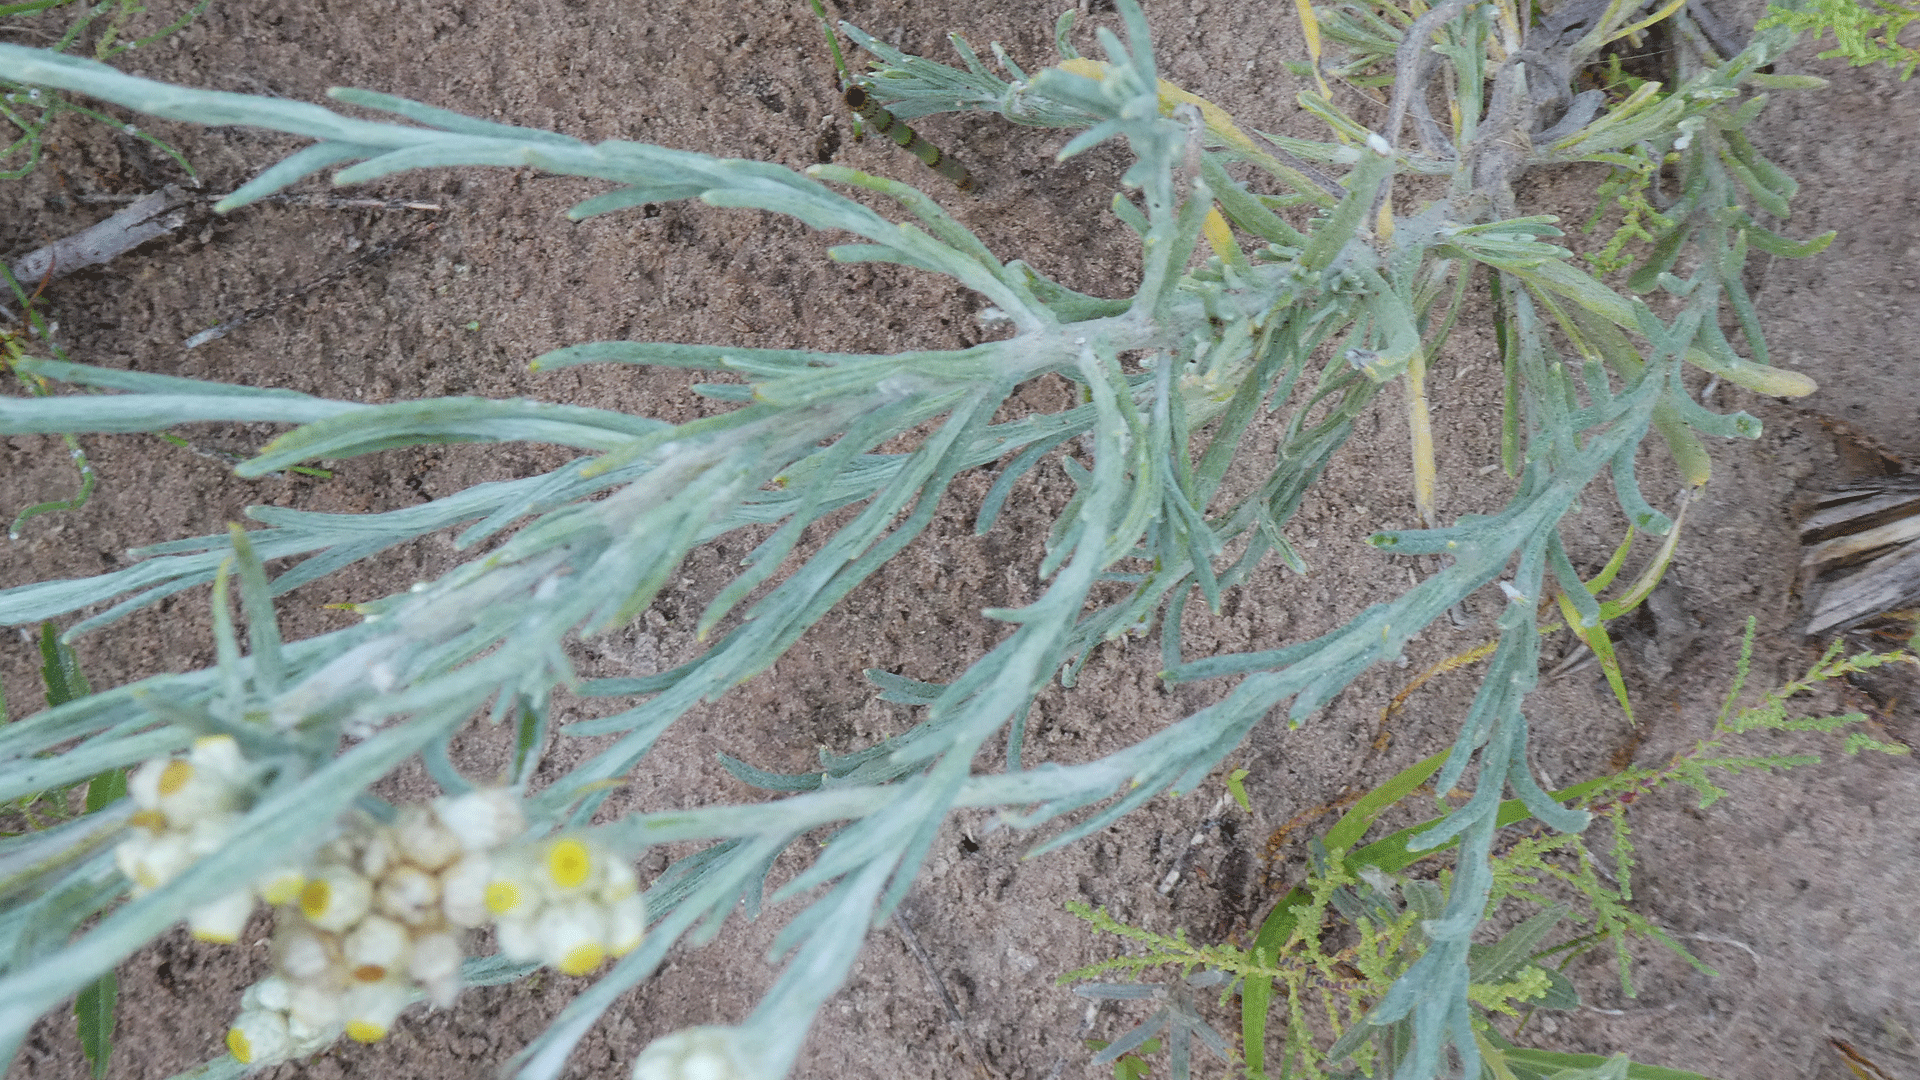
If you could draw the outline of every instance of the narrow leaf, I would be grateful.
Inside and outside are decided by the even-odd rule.
[[[108,971],[78,994],[74,1005],[79,1041],[95,1080],[102,1080],[108,1075],[117,1001],[117,977],[113,971]]]

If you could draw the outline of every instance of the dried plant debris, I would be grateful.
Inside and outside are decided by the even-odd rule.
[[[1920,601],[1920,528],[1920,475],[1893,475],[1855,483],[1817,497],[1811,514],[1801,523],[1802,571],[1810,615],[1805,631],[1809,636],[1849,627],[1870,618]]]

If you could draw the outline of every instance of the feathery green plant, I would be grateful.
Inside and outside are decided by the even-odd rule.
[[[1095,1064],[1146,1051],[1141,1043],[1165,1028],[1211,1033],[1186,987],[1218,985],[1222,1004],[1240,994],[1245,1075],[1265,1078],[1267,1030],[1277,1009],[1282,1029],[1281,1077],[1396,1076],[1416,1037],[1411,1017],[1384,1028],[1367,1023],[1369,1010],[1432,944],[1430,926],[1445,910],[1457,876],[1443,867],[1429,879],[1404,872],[1452,847],[1415,850],[1408,841],[1437,822],[1428,822],[1358,846],[1382,811],[1421,792],[1447,756],[1443,753],[1416,764],[1362,797],[1322,839],[1311,843],[1308,878],[1277,902],[1250,946],[1196,944],[1182,931],[1162,935],[1134,927],[1080,901],[1066,907],[1098,931],[1136,942],[1139,950],[1062,974],[1063,984],[1121,971],[1132,982],[1075,987],[1084,996],[1118,999],[1160,997],[1169,1003],[1145,1022],[1107,1045]],[[1469,947],[1469,992],[1480,1059],[1480,1078],[1616,1076],[1638,1080],[1701,1080],[1694,1073],[1516,1046],[1491,1023],[1495,1014],[1515,1018],[1515,1039],[1535,1009],[1578,1009],[1579,992],[1563,973],[1574,957],[1599,946],[1612,946],[1624,994],[1634,996],[1628,943],[1635,937],[1656,940],[1705,973],[1711,971],[1656,924],[1631,908],[1634,857],[1627,812],[1638,799],[1675,782],[1696,789],[1703,809],[1727,794],[1710,780],[1712,772],[1777,771],[1820,761],[1816,755],[1729,753],[1729,743],[1762,732],[1847,733],[1843,751],[1909,752],[1857,729],[1868,722],[1862,713],[1790,717],[1789,701],[1825,682],[1892,663],[1920,664],[1920,633],[1902,649],[1843,657],[1837,641],[1802,676],[1765,693],[1759,703],[1735,710],[1749,672],[1756,623],[1750,617],[1726,701],[1707,736],[1659,768],[1636,767],[1586,781],[1555,794],[1609,823],[1613,835],[1606,869],[1582,836],[1540,828],[1517,799],[1502,806],[1501,823],[1516,830],[1490,859],[1493,884],[1485,899],[1485,917],[1518,919],[1498,942]],[[1172,1080],[1189,1080],[1191,1065],[1178,1051],[1168,1058]],[[1141,981],[1150,970],[1168,968],[1177,980],[1163,985]],[[1571,935],[1555,930],[1564,922],[1581,929]]]
[[[35,300],[4,265],[0,265],[0,275],[21,304],[26,332],[0,329],[0,365],[5,367],[28,393],[44,397],[52,392],[47,380],[26,373],[17,366],[19,361],[32,359],[27,342],[36,339],[42,341],[58,358],[65,359],[63,351],[52,341],[49,323],[37,309]],[[79,488],[68,498],[46,500],[23,507],[14,516],[8,529],[8,539],[17,541],[26,522],[43,514],[80,509],[89,501],[97,485],[97,475],[80,440],[73,433],[61,433],[61,440],[79,477]]]
[[[1817,39],[1831,34],[1836,46],[1818,54],[1821,59],[1845,58],[1855,67],[1881,64],[1900,69],[1900,79],[1909,79],[1920,65],[1920,47],[1902,44],[1897,38],[1908,26],[1920,20],[1920,10],[1893,0],[1816,0],[1804,6],[1772,5],[1759,25],[1763,30],[1779,27],[1813,35]]]
[[[1687,393],[1689,366],[1773,395],[1807,393],[1810,381],[1769,365],[1741,276],[1748,248],[1793,249],[1757,217],[1782,216],[1791,181],[1743,144],[1791,32],[1769,31],[1660,96],[1571,93],[1571,74],[1638,22],[1625,2],[1570,0],[1536,21],[1525,5],[1445,0],[1418,16],[1372,2],[1373,68],[1393,74],[1392,102],[1368,123],[1311,90],[1300,103],[1331,130],[1327,141],[1247,135],[1223,109],[1159,80],[1142,11],[1122,0],[1123,37],[1098,29],[1105,64],[1077,56],[1060,21],[1061,65],[1002,81],[957,37],[964,70],[905,55],[846,27],[880,62],[864,89],[899,121],[957,108],[1079,130],[1061,156],[1123,137],[1134,156],[1112,210],[1142,240],[1142,282],[1130,298],[1086,296],[996,254],[916,188],[834,165],[806,171],[616,140],[596,145],[357,89],[331,95],[400,122],[353,119],[312,104],[167,86],[61,54],[0,45],[0,76],[182,121],[257,126],[315,140],[222,200],[231,210],[330,167],[341,185],[429,166],[528,166],[616,185],[571,210],[574,220],[674,198],[773,211],[862,239],[829,250],[840,261],[890,261],[945,276],[985,297],[1011,336],[966,349],[867,355],[614,341],[574,345],[536,359],[539,370],[584,363],[651,364],[742,373],[751,384],[703,387],[726,410],[680,426],[587,406],[455,398],[373,405],[48,360],[19,360],[21,372],[105,393],[0,402],[0,433],[137,432],[198,420],[294,425],[236,471],[243,476],[430,441],[540,441],[588,455],[542,476],[478,486],[420,506],[365,516],[251,508],[257,527],[152,546],[126,570],[0,591],[0,623],[47,619],[112,602],[67,630],[71,638],[187,588],[213,582],[217,665],[101,691],[9,726],[0,737],[0,798],[40,791],[225,735],[266,771],[229,840],[129,903],[104,851],[48,864],[45,837],[0,845],[0,885],[26,898],[0,915],[0,1050],[11,1051],[33,1020],[173,924],[291,852],[316,850],[349,807],[384,811],[365,789],[414,756],[449,793],[473,786],[448,763],[447,741],[479,715],[520,728],[511,786],[525,792],[548,743],[551,690],[642,700],[615,715],[566,724],[557,735],[619,737],[525,802],[535,830],[585,826],[608,791],[684,711],[766,670],[821,615],[920,534],[959,472],[1006,460],[978,515],[988,530],[1017,479],[1056,459],[1079,488],[1049,537],[1038,601],[984,613],[1014,631],[946,686],[870,672],[883,698],[925,709],[910,732],[789,777],[728,757],[733,773],[784,798],[633,816],[591,830],[596,846],[632,859],[654,843],[712,840],[648,889],[655,928],[508,1065],[525,1080],[556,1077],[580,1036],[684,934],[704,942],[741,901],[754,914],[772,860],[811,829],[839,830],[776,898],[823,890],[774,943],[792,961],[743,1025],[670,1035],[642,1057],[644,1075],[711,1051],[747,1077],[781,1076],[872,926],[902,899],[947,813],[986,806],[1027,829],[1078,815],[1035,850],[1072,843],[1163,792],[1191,792],[1270,713],[1297,725],[1471,593],[1496,583],[1507,599],[1490,668],[1435,785],[1450,790],[1477,763],[1478,791],[1408,846],[1459,845],[1451,891],[1421,930],[1431,941],[1365,1020],[1412,1034],[1401,1076],[1435,1076],[1451,1052],[1477,1073],[1472,934],[1498,881],[1489,851],[1507,789],[1546,827],[1578,833],[1590,816],[1549,796],[1529,776],[1522,704],[1539,670],[1538,602],[1556,587],[1588,635],[1608,616],[1563,550],[1558,523],[1603,474],[1635,529],[1661,536],[1673,527],[1634,481],[1639,444],[1657,431],[1694,485],[1708,479],[1700,436],[1755,436],[1753,417],[1712,413]],[[1187,660],[1180,614],[1193,595],[1212,607],[1272,556],[1305,571],[1282,530],[1382,386],[1406,378],[1416,433],[1426,430],[1422,381],[1476,279],[1493,291],[1503,351],[1503,459],[1516,482],[1506,509],[1438,526],[1430,440],[1415,439],[1416,503],[1428,528],[1376,534],[1382,552],[1442,556],[1437,573],[1329,634],[1272,651]],[[1022,753],[1027,708],[1055,676],[1070,684],[1095,647],[1159,620],[1167,681],[1237,678],[1221,699],[1127,749],[1084,764],[1027,766]],[[1513,185],[1528,169],[1615,158],[1642,144],[1679,156],[1684,184],[1633,287],[1667,293],[1651,305],[1577,269],[1551,218],[1520,213]],[[650,677],[578,680],[565,645],[619,627],[650,605],[694,545],[745,525],[777,524],[698,622],[718,635],[695,660]],[[519,531],[441,579],[364,606],[359,626],[288,643],[275,628],[274,597],[419,535],[461,525],[460,547]],[[1081,403],[1057,414],[993,420],[1016,386],[1049,373],[1078,383]],[[1223,485],[1263,410],[1285,417],[1280,448],[1250,492]],[[789,574],[778,571],[812,522],[858,507]],[[1395,176],[1446,178],[1439,201],[1403,209]],[[878,193],[915,221],[902,224],[826,186]],[[977,750],[1004,737],[1006,771],[975,774]],[[1315,75],[1323,61],[1318,16],[1303,7]],[[228,609],[231,579],[247,619],[244,649]],[[1746,339],[1747,360],[1720,329],[1724,308]],[[1267,195],[1232,177],[1234,163],[1251,165]],[[875,449],[925,426],[910,451]],[[1429,114],[1434,90],[1454,106],[1446,120]],[[269,580],[267,562],[303,559]]]

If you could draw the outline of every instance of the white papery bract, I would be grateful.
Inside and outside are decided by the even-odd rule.
[[[115,850],[116,865],[134,884],[133,894],[137,897],[160,887],[186,869],[193,861],[189,837],[180,833],[150,834],[136,823],[135,836],[119,844]]]
[[[303,870],[296,866],[283,866],[270,871],[255,880],[254,889],[261,899],[271,906],[279,906],[295,901],[306,882],[306,876]]]
[[[296,1009],[296,990],[285,979],[272,975],[250,987],[242,994],[242,1011],[230,1027],[226,1037],[229,1052],[243,1064],[264,1067],[318,1051],[337,1039],[341,1031],[335,1020],[317,1027],[305,1022],[302,1011]]]
[[[439,1007],[451,1007],[461,988],[460,967],[465,955],[458,938],[453,933],[439,932],[424,935],[415,939],[407,971],[408,975],[422,986],[430,1002]]]
[[[294,982],[309,982],[317,979],[338,964],[340,953],[338,941],[305,925],[293,924],[289,921],[278,928],[273,943],[276,970]]]
[[[485,908],[494,916],[503,919],[524,919],[533,917],[544,904],[548,893],[543,887],[537,870],[529,858],[509,856],[495,861],[484,891]]]
[[[185,758],[150,759],[128,776],[128,791],[141,811],[161,815],[171,827],[186,830],[208,815],[232,810],[242,805],[251,785],[253,770],[241,755],[236,741],[229,736],[220,735],[198,738]]]
[[[609,954],[617,958],[625,955],[639,946],[644,939],[646,928],[646,916],[645,905],[639,893],[633,893],[609,905],[607,910],[608,928],[606,941]]]
[[[494,924],[495,935],[501,954],[514,961],[522,963],[536,961],[541,958],[541,939],[539,925],[532,919],[501,917]]]
[[[242,994],[242,1009],[263,1009],[280,1012],[284,1012],[289,1008],[291,1000],[291,987],[285,980],[276,976],[271,976],[247,988]]]

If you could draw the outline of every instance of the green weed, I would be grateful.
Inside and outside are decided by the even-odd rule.
[[[1183,1001],[1187,1028],[1206,1025],[1183,988],[1208,975],[1224,1005],[1241,998],[1243,1071],[1251,1079],[1397,1075],[1415,1038],[1411,1018],[1386,1019],[1394,986],[1433,946],[1435,922],[1443,920],[1456,876],[1441,857],[1452,845],[1420,847],[1417,839],[1444,820],[1439,818],[1357,847],[1380,812],[1423,792],[1447,754],[1420,761],[1358,800],[1323,839],[1310,844],[1310,874],[1275,906],[1250,946],[1192,943],[1182,930],[1169,935],[1146,932],[1078,902],[1066,906],[1095,930],[1134,942],[1136,950],[1063,974],[1062,984],[1120,972],[1134,981],[1077,990],[1101,998],[1139,998],[1173,989],[1174,1003],[1110,1045],[1142,1056],[1141,1038],[1167,1026]],[[1892,663],[1920,664],[1920,636],[1905,649],[1841,657],[1837,642],[1801,677],[1768,691],[1757,704],[1735,708],[1749,671],[1755,624],[1750,619],[1726,703],[1708,735],[1661,767],[1625,769],[1554,793],[1606,822],[1613,836],[1604,867],[1582,836],[1543,829],[1517,800],[1502,804],[1500,844],[1490,858],[1492,881],[1481,918],[1514,924],[1496,943],[1469,946],[1466,975],[1481,1077],[1634,1078],[1638,1080],[1702,1080],[1694,1074],[1612,1059],[1528,1049],[1512,1043],[1535,1011],[1578,1009],[1581,996],[1563,972],[1575,957],[1594,948],[1612,948],[1623,992],[1633,997],[1629,944],[1637,938],[1657,941],[1703,972],[1714,974],[1670,935],[1631,907],[1634,858],[1628,814],[1636,800],[1675,783],[1695,789],[1703,810],[1727,793],[1709,778],[1751,770],[1778,771],[1821,760],[1799,753],[1731,753],[1732,745],[1764,732],[1846,733],[1843,751],[1909,752],[1860,730],[1869,720],[1861,713],[1793,717],[1791,699],[1833,679]],[[1172,1080],[1188,1080],[1191,1066],[1177,1054],[1168,1061]],[[1155,969],[1168,969],[1179,983],[1142,983]],[[1268,1066],[1270,1027],[1280,1040],[1279,1065]],[[1502,1034],[1496,1016],[1515,1021]]]

